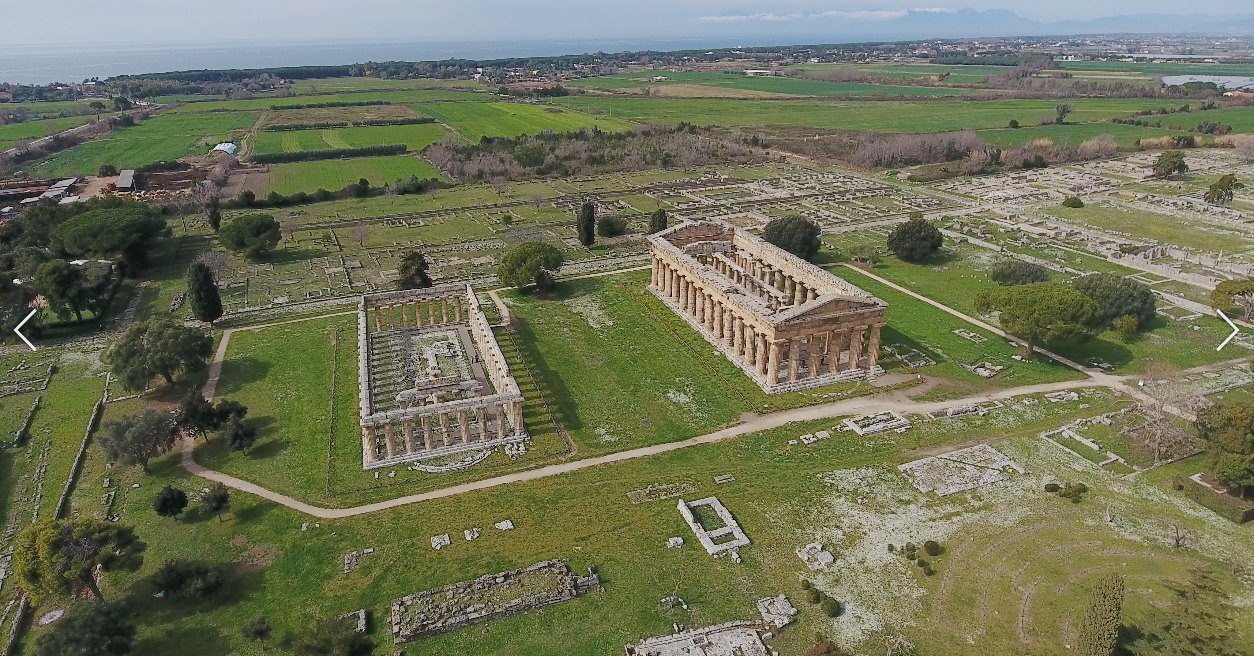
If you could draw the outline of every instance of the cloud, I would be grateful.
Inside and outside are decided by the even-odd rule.
[[[765,12],[761,13],[701,16],[696,20],[707,23],[787,22],[803,21],[819,19],[836,19],[873,22],[896,20],[904,17],[910,13],[955,13],[957,9],[940,7],[918,8],[895,10],[832,10],[817,12],[797,12],[781,13]]]

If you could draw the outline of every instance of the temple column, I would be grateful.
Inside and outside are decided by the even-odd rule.
[[[767,360],[767,378],[771,385],[777,384],[778,380],[780,349],[780,345],[778,341],[770,341]]]
[[[500,439],[504,439],[508,436],[507,423],[505,417],[504,407],[502,404],[498,404],[495,409],[498,436]]]
[[[411,304],[413,310],[413,314],[415,327],[421,328],[424,325],[422,313],[422,302],[420,301]]]
[[[403,439],[406,453],[416,453],[417,451],[414,436],[414,427],[412,419],[405,419],[402,424]]]
[[[871,328],[870,342],[868,348],[868,362],[867,366],[868,370],[873,369],[877,364],[880,349],[881,325],[873,325]]]
[[[486,414],[484,406],[476,409],[476,417],[479,429],[479,441],[488,441],[489,439]]]
[[[363,445],[364,461],[366,465],[373,463],[377,458],[378,448],[377,444],[376,429],[372,426],[367,426],[363,428]]]
[[[688,305],[689,285],[686,278],[681,278],[679,282],[680,290],[679,305],[684,312],[687,312]]]
[[[424,446],[426,450],[430,451],[435,447],[433,434],[430,419],[430,415],[423,415],[420,417],[421,429],[423,434]]]
[[[375,306],[374,311],[374,320],[375,328],[376,332],[382,332],[381,315],[379,308]]]
[[[428,312],[428,322],[431,326],[436,324],[435,313],[435,302],[431,301],[426,303]]]
[[[699,324],[703,325],[705,323],[708,303],[708,297],[705,292],[699,290],[695,300],[694,316]]]
[[[799,305],[805,302],[806,294],[806,287],[802,282],[797,282],[795,286],[792,302],[793,305]]]
[[[733,353],[738,356],[744,356],[744,333],[742,320],[737,316],[733,315],[731,331],[732,347]]]
[[[765,376],[767,372],[768,356],[768,340],[765,333],[759,333],[757,337],[759,341],[758,352],[758,373]]]
[[[812,334],[807,339],[808,367],[807,366],[806,377],[812,378],[819,375],[819,364],[822,353],[821,352],[820,341],[818,335]]]
[[[450,428],[450,424],[447,412],[439,412],[439,422],[442,434],[443,442],[445,446],[450,446],[453,441]]]
[[[863,333],[867,327],[861,326],[853,329],[851,336],[850,346],[849,350],[850,354],[850,369],[856,369],[860,368],[860,360],[862,352],[863,340]]]
[[[800,351],[800,338],[790,338],[789,343],[789,372],[788,374],[790,382],[796,382],[798,375],[798,367]]]
[[[468,444],[470,440],[470,435],[469,430],[470,426],[466,410],[459,410],[457,414],[457,420],[461,441],[464,444]]]
[[[389,423],[384,426],[385,445],[386,457],[390,459],[396,455],[396,446],[395,431],[393,425]]]
[[[440,301],[441,306],[441,310],[442,322],[446,324],[449,322],[449,306],[448,299],[446,298]]]
[[[795,282],[791,277],[787,277],[785,282],[783,291],[785,299],[789,299],[789,303],[792,304],[795,296]]]
[[[656,289],[658,287],[659,275],[659,263],[658,259],[655,255],[651,260],[651,286]]]
[[[455,297],[455,321],[461,323],[463,316],[463,307],[462,298],[459,294],[459,296]]]
[[[520,433],[524,430],[523,413],[523,405],[522,401],[515,401],[512,407],[513,423],[514,431]]]
[[[407,305],[402,303],[400,306],[401,320],[403,328],[408,329],[409,327],[409,321],[407,311]]]
[[[724,337],[724,329],[725,309],[721,302],[716,301],[715,306],[714,320],[712,327],[716,336],[722,341]]]
[[[745,329],[746,351],[745,361],[755,370],[757,369],[758,352],[757,349],[757,334],[755,330],[746,325]]]

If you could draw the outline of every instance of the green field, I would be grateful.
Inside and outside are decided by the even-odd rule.
[[[678,99],[620,98],[580,96],[558,99],[558,103],[577,109],[640,122],[676,123],[684,121],[700,125],[750,126],[755,125],[800,126],[824,129],[863,130],[890,132],[934,132],[973,129],[1005,128],[1012,118],[1028,125],[1054,113],[1055,101],[1027,100],[967,101],[856,102],[795,100]],[[1108,120],[1152,105],[1153,101],[1112,99],[1093,100],[1078,99],[1070,102],[1075,109],[1068,119],[1077,123]]]
[[[95,115],[90,116],[78,116],[37,120],[30,120],[18,123],[12,123],[0,126],[0,150],[6,150],[16,145],[19,140],[43,138],[71,128],[89,123],[95,120]]]
[[[609,131],[630,129],[632,123],[615,118],[591,115],[574,109],[548,104],[530,104],[507,102],[486,103],[437,103],[417,105],[413,108],[420,113],[431,116],[453,129],[466,139],[476,143],[483,137],[502,137],[535,134],[546,131],[562,132],[595,128]]]
[[[440,101],[475,100],[479,98],[478,94],[472,91],[460,91],[452,89],[418,89],[412,88],[405,90],[386,89],[362,91],[348,95],[328,93],[282,97],[270,97],[242,100],[226,100],[189,103],[170,111],[178,113],[200,113],[230,111],[256,111],[267,110],[273,107],[295,107],[303,105],[324,103],[377,101],[396,104],[417,103]]]
[[[1061,125],[1051,125],[1037,126],[1024,123],[1024,127],[1013,129],[1009,128],[978,130],[977,134],[991,144],[999,146],[1018,146],[1036,138],[1047,138],[1059,145],[1077,146],[1085,140],[1102,135],[1112,135],[1121,148],[1134,148],[1137,139],[1179,134],[1164,128],[1155,128],[1109,123],[1068,123]]]
[[[819,74],[836,70],[855,69],[870,77],[906,79],[922,79],[941,74],[950,74],[943,84],[978,84],[983,82],[985,78],[1007,72],[1011,67],[988,65],[955,65],[882,63],[862,64],[838,63],[806,63],[790,66],[788,70],[800,72],[803,76],[808,72]]]
[[[132,127],[117,130],[103,137],[56,154],[33,166],[35,174],[53,176],[94,174],[101,165],[110,164],[120,169],[138,167],[160,160],[170,160],[190,155],[205,155],[218,141],[236,139],[256,122],[257,114],[252,112],[222,112],[202,115],[191,115],[167,113],[159,114]]]
[[[364,126],[328,129],[277,131],[259,131],[253,142],[253,153],[257,154],[365,147],[382,145],[405,144],[410,151],[419,151],[447,136],[447,131],[438,124],[420,124],[416,125]]]
[[[1254,241],[1219,229],[1204,222],[1113,205],[1091,204],[1081,208],[1068,208],[1060,205],[1047,208],[1048,213],[1079,223],[1196,250],[1218,253],[1249,250],[1254,245]]]
[[[324,160],[270,165],[268,174],[267,193],[273,191],[282,194],[291,194],[299,191],[312,192],[320,188],[335,191],[362,178],[369,180],[373,186],[385,185],[400,179],[416,176],[421,179],[443,177],[436,168],[424,160],[412,156],[398,155],[399,156],[367,157],[339,160]]]
[[[713,72],[655,71],[649,70],[602,77],[584,78],[571,82],[569,86],[587,88],[617,90],[638,88],[646,86],[666,86],[678,84],[695,85],[799,96],[951,96],[972,92],[967,90],[919,86],[890,85],[866,83],[834,82],[787,77],[750,77],[738,72],[726,73]],[[666,80],[658,82],[650,82],[649,77],[664,76]]]

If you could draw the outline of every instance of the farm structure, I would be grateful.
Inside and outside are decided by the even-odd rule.
[[[369,469],[402,463],[445,459],[469,453],[487,454],[494,448],[528,439],[522,416],[523,397],[481,309],[473,289],[468,284],[454,283],[419,289],[362,296],[358,310],[360,405],[364,469]]]
[[[882,371],[877,365],[885,302],[745,230],[715,222],[685,223],[651,236],[652,266],[651,291],[740,367],[767,393],[794,391],[872,375]]]

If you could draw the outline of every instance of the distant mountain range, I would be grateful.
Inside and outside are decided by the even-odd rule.
[[[1092,19],[1049,22],[1033,20],[1007,10],[978,10],[968,9],[917,9],[894,11],[833,11],[775,14],[707,15],[698,19],[707,34],[737,34],[759,36],[822,36],[824,42],[904,39],[1142,33],[1201,33],[1219,35],[1254,35],[1254,14],[1223,16],[1200,14],[1131,14]]]

